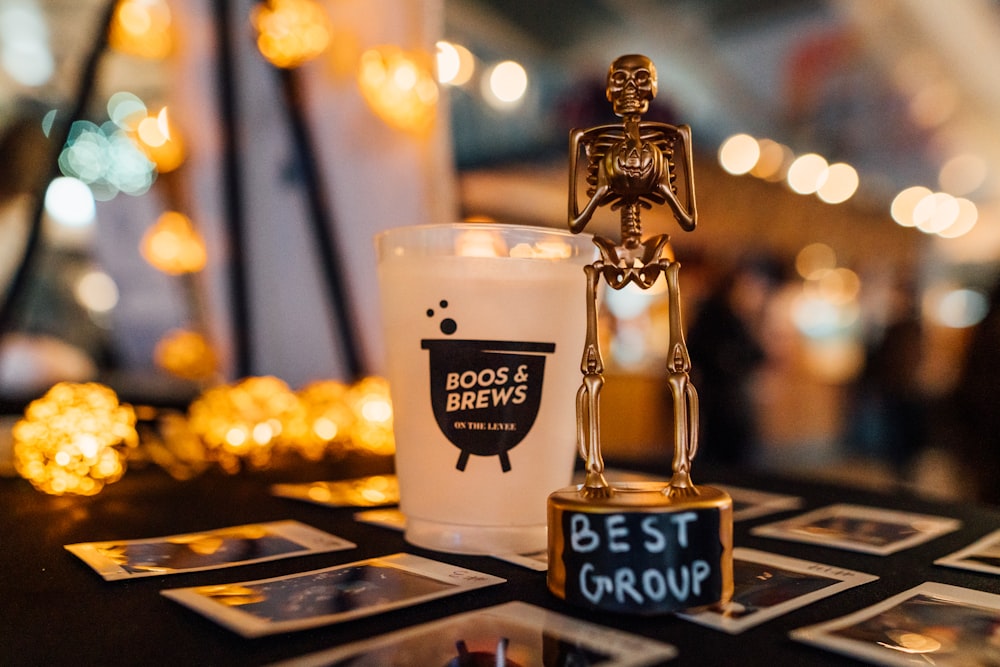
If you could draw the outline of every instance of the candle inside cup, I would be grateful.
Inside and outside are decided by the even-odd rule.
[[[387,351],[387,372],[395,410],[396,466],[408,542],[433,549],[471,553],[527,552],[546,547],[546,500],[549,493],[570,483],[576,453],[575,393],[580,383],[580,363],[586,327],[585,281],[582,267],[595,259],[591,239],[553,230],[511,225],[454,224],[395,229],[378,236],[380,290]]]

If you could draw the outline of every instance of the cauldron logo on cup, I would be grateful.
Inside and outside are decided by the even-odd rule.
[[[455,468],[464,471],[470,455],[499,457],[503,473],[512,469],[507,452],[519,444],[531,429],[536,419],[541,397],[546,354],[554,352],[555,343],[544,343],[480,340],[423,339],[420,347],[429,351],[431,403],[438,426],[450,442],[461,451]]]

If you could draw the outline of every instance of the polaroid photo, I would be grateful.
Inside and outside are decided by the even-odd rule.
[[[357,512],[353,515],[355,520],[359,522],[399,531],[404,531],[406,522],[405,516],[401,511],[395,508],[390,508],[386,509],[376,509]]]
[[[273,484],[270,488],[272,495],[291,499],[304,501],[331,507],[376,507],[399,504],[398,482],[395,475],[373,475],[353,479],[333,481],[319,481],[308,483],[285,483]]]
[[[926,582],[879,603],[843,617],[792,631],[790,635],[793,639],[875,664],[904,666],[921,665],[1000,665],[1000,644],[997,640],[997,629],[1000,625],[1000,595],[937,583]]]
[[[636,667],[659,664],[676,656],[676,649],[671,645],[565,616],[524,602],[511,602],[461,614],[280,663],[280,667],[316,667],[334,665],[356,667],[407,667],[415,665],[548,665],[563,667],[582,665],[606,667]]]
[[[957,519],[847,504],[835,504],[784,520],[756,527],[751,530],[751,534],[878,555],[888,555],[923,543],[959,528],[962,523]]]
[[[497,559],[537,571],[547,571],[548,567],[548,555],[547,548],[539,551],[530,553],[520,554],[511,553],[494,555]]]
[[[713,485],[729,494],[733,501],[733,520],[738,521],[751,519],[783,511],[799,509],[802,505],[802,498],[795,496],[761,491],[726,485]]]
[[[160,593],[247,638],[312,628],[355,619],[505,582],[502,578],[405,553],[389,555],[322,569],[262,580],[165,590]]]
[[[63,547],[86,563],[107,581],[217,569],[285,558],[355,548],[354,543],[299,522],[290,520],[228,527],[201,532],[151,538],[70,544]]]
[[[935,561],[935,564],[991,574],[1000,575],[1000,529],[994,531],[968,546],[956,552],[943,557]]]
[[[681,618],[731,634],[739,634],[754,626],[850,588],[877,580],[877,576],[824,564],[792,558],[746,548],[735,548],[733,552],[734,560],[734,593],[730,603],[695,613],[678,613]]]

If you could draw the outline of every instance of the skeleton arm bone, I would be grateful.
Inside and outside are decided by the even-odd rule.
[[[610,191],[610,187],[605,177],[599,176],[595,192],[581,212],[577,195],[581,147],[584,151],[585,163],[588,168],[595,159],[600,162],[599,158],[592,155],[594,143],[608,131],[620,131],[620,125],[603,125],[584,130],[576,129],[571,132],[569,150],[570,159],[569,180],[569,217],[569,228],[574,233],[579,233],[586,227],[596,210]]]
[[[690,126],[686,125],[675,126],[663,125],[664,131],[676,134],[679,140],[678,145],[684,181],[685,202],[681,202],[668,181],[661,180],[657,185],[657,190],[667,201],[683,231],[693,231],[697,224],[697,215],[693,176],[693,158]]]

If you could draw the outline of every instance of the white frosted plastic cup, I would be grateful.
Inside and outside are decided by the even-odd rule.
[[[546,549],[546,506],[548,494],[570,484],[577,450],[575,396],[582,380],[580,368],[586,331],[586,280],[583,267],[597,258],[591,235],[517,225],[458,223],[394,228],[376,235],[382,320],[387,350],[387,375],[394,408],[395,460],[400,492],[400,508],[406,519],[405,539],[412,544],[441,551],[480,554],[527,553]]]

